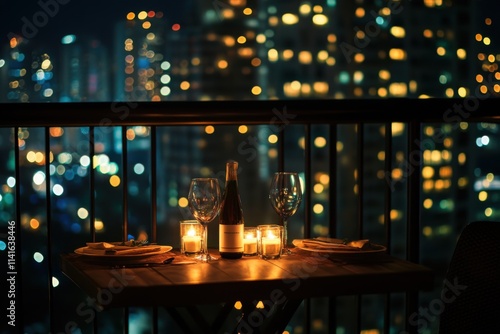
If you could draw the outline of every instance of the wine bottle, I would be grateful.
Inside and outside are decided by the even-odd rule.
[[[241,201],[238,189],[237,175],[238,165],[237,161],[230,161],[226,163],[226,180],[219,218],[219,251],[222,258],[231,259],[238,259],[242,257],[244,246],[243,242],[244,222]]]

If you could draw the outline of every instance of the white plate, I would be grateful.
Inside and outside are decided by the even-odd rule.
[[[372,254],[377,253],[382,253],[386,251],[386,246],[370,243],[370,249],[362,250],[351,250],[333,249],[329,249],[309,247],[304,246],[302,242],[303,239],[296,239],[292,241],[294,246],[302,250],[321,253],[341,254],[348,255]]]
[[[161,248],[158,250],[149,252],[134,254],[99,254],[87,253],[83,250],[88,248],[87,246],[79,248],[74,251],[77,254],[91,257],[95,257],[109,259],[122,259],[120,260],[131,258],[135,258],[133,259],[144,257],[166,253],[172,250],[172,246],[159,245],[157,246]]]

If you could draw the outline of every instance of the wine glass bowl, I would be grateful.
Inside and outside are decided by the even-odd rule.
[[[218,179],[216,178],[193,178],[190,183],[188,198],[189,208],[194,217],[203,227],[202,247],[199,259],[204,262],[208,262],[212,260],[218,260],[208,253],[207,240],[207,224],[214,220],[219,213],[221,201],[221,194]]]
[[[283,224],[284,231],[283,242],[283,254],[290,254],[291,252],[287,246],[287,226],[288,218],[295,214],[302,200],[302,193],[300,179],[297,173],[291,172],[278,172],[273,175],[269,192],[269,198],[272,206],[281,219]]]

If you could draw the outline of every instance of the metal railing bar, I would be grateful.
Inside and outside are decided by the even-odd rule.
[[[363,203],[364,199],[364,194],[363,190],[364,184],[364,127],[362,123],[356,123],[357,135],[357,183],[357,198],[358,220],[358,238],[362,239],[364,235],[363,227],[364,213],[364,207]]]
[[[150,179],[151,185],[151,221],[151,238],[152,242],[157,243],[157,181],[157,127],[152,125],[151,129],[150,140],[151,143],[150,148],[151,152],[150,153],[151,175]]]
[[[122,229],[123,235],[122,237],[124,242],[128,241],[128,212],[129,208],[128,203],[128,156],[127,131],[127,126],[122,126],[121,129],[122,158],[122,186],[123,192],[122,196],[123,206],[123,218]],[[129,309],[124,307],[124,334],[128,333],[129,329]]]
[[[95,145],[95,127],[90,125],[89,130],[89,142],[88,140],[89,148],[90,163],[89,170],[89,185],[90,197],[89,208],[90,216],[89,220],[90,228],[90,234],[92,242],[96,242],[96,233],[95,226],[96,212],[96,208],[95,201],[96,203],[95,174],[96,171],[94,167]],[[100,314],[96,313],[94,318],[92,327],[93,333],[98,334],[98,319],[99,315]]]
[[[16,259],[13,270],[9,265],[9,272],[13,271],[16,275],[16,291],[17,295],[22,297],[16,299],[16,309],[20,310],[24,309],[22,286],[23,279],[22,260],[22,244],[21,221],[21,189],[20,158],[19,135],[21,128],[15,127],[13,131],[14,153],[15,157],[15,182],[16,180],[15,189],[16,206],[15,233],[15,251]],[[16,312],[16,316],[17,324],[20,324],[20,331],[24,332],[24,312]]]
[[[384,193],[384,216],[385,236],[385,240],[387,248],[388,253],[390,253],[392,243],[391,232],[392,222],[391,218],[392,202],[392,191],[391,187],[392,173],[392,159],[393,147],[392,142],[393,138],[392,133],[392,123],[388,121],[385,125],[384,147],[385,153],[384,168],[386,175],[385,174]]]
[[[337,237],[337,185],[336,181],[337,169],[337,163],[338,155],[337,150],[338,130],[338,126],[335,124],[330,124],[329,127],[330,140],[329,151],[330,160],[329,169],[329,229],[329,235],[333,237]]]
[[[304,238],[311,238],[312,214],[312,208],[311,206],[312,200],[311,189],[312,191],[311,163],[312,139],[311,141],[312,132],[311,125],[307,124],[305,127],[305,131],[304,138],[305,136],[304,149],[305,161],[304,172],[305,196],[303,204],[305,208],[305,215]],[[307,298],[304,302],[305,312],[305,325],[306,333],[311,333],[312,316],[311,315],[311,300]]]
[[[416,120],[412,120],[408,126],[408,145],[407,160],[408,164],[406,172],[408,180],[407,191],[407,259],[418,264],[419,258],[420,210],[420,165],[422,161],[422,153],[417,143],[420,143],[421,123]],[[406,292],[406,319],[410,318],[411,314],[417,312],[418,306],[418,292]],[[407,320],[406,326],[409,333],[417,333],[417,326],[410,326]]]
[[[392,143],[393,136],[392,135],[392,122],[386,122],[385,125],[384,150],[385,150],[384,169],[386,174],[385,176],[384,201],[384,216],[385,236],[385,240],[388,253],[390,254],[392,242],[391,235],[392,219],[391,221],[392,198],[391,182],[392,178],[392,152],[393,148]],[[390,307],[391,295],[388,293],[385,297],[384,310],[384,325],[383,329],[385,334],[390,334]]]
[[[357,136],[357,183],[357,196],[358,204],[357,202],[358,216],[358,239],[363,239],[364,233],[363,229],[364,211],[364,207],[363,203],[364,199],[364,193],[363,189],[364,185],[364,125],[360,122],[356,124]],[[357,294],[357,314],[356,333],[359,333],[361,331],[362,309],[362,296]]]
[[[151,239],[150,239],[153,243],[157,243],[157,140],[157,126],[150,126],[150,155],[151,175],[150,180],[151,192],[150,197],[151,195]],[[158,334],[158,306],[153,306],[152,326],[153,334]]]
[[[305,152],[304,150],[305,158],[304,174],[305,182],[305,196],[303,204],[305,208],[305,218],[304,237],[308,239],[311,235],[312,219],[312,209],[311,205],[312,201],[312,181],[311,171],[312,173],[311,164],[311,153],[312,149],[311,146],[312,142],[311,137],[311,125],[309,124],[305,126]]]
[[[338,152],[337,154],[338,126],[335,124],[329,124],[329,155],[330,159],[329,170],[329,198],[328,202],[329,212],[329,235],[333,237],[337,237],[337,185],[336,181]],[[328,330],[330,334],[336,333],[337,320],[336,317],[337,308],[336,306],[337,298],[332,297],[328,299],[328,315],[329,323]]]
[[[122,196],[122,200],[123,206],[122,211],[123,215],[122,232],[122,238],[124,242],[128,241],[128,191],[127,193],[128,187],[128,156],[127,133],[126,135],[127,130],[127,126],[122,126],[121,129],[122,158],[122,187],[123,191]]]
[[[278,135],[278,171],[284,171],[285,159],[284,153],[285,151],[285,131],[286,127],[283,125],[284,126],[279,129],[281,129],[277,135]]]
[[[156,305],[154,308],[153,306],[152,326],[152,330],[153,334],[157,334],[159,333],[158,318],[159,320],[158,312],[158,308]]]
[[[127,307],[123,309],[123,334],[128,334],[129,332],[129,307],[128,309]]]
[[[421,123],[417,121],[413,121],[409,124],[408,145],[408,155],[407,159],[408,163],[408,170],[404,172],[408,173],[407,201],[408,199],[407,218],[408,227],[407,236],[407,259],[413,262],[418,262],[419,258],[420,210],[420,170],[422,159],[422,153],[418,144],[420,141],[420,127]]]
[[[196,101],[139,102],[133,109],[127,108],[126,116],[120,109],[120,102],[110,109],[108,102],[93,102],[71,103],[71,109],[65,103],[30,103],[29,109],[25,103],[7,103],[9,111],[9,119],[2,119],[2,126],[47,126],[56,123],[60,126],[77,126],[102,125],[102,119],[115,126],[126,125],[197,125],[210,124],[214,125],[229,124],[268,124],[270,119],[277,119],[274,109],[280,101],[255,100],[242,102],[236,101]],[[446,122],[447,111],[455,104],[464,105],[467,101],[461,98],[404,99],[391,98],[385,99],[305,100],[289,100],[287,104],[286,118],[286,124],[330,124],[357,123],[361,119],[364,123],[403,122],[409,122],[414,119],[418,119],[422,122]],[[483,99],[475,110],[467,115],[467,121],[499,122],[500,116],[497,111],[500,99],[496,98]]]
[[[50,164],[51,166],[50,158],[51,154],[50,141],[50,127],[44,127],[45,173],[46,186],[45,190],[46,194],[46,209],[47,231],[47,253],[48,259],[47,263],[48,277],[49,301],[49,327],[52,332],[56,333],[55,311],[54,290],[52,282],[53,272],[52,242],[52,213],[51,208],[52,208],[51,185]]]
[[[89,208],[90,214],[89,222],[90,226],[90,234],[92,242],[96,242],[95,219],[96,215],[95,210],[96,210],[95,203],[95,171],[94,167],[95,145],[95,130],[94,126],[89,126],[89,148],[90,164],[89,168],[90,198]]]

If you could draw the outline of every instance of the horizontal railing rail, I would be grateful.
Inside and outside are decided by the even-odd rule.
[[[219,124],[250,124],[275,123],[296,124],[353,123],[357,122],[368,123],[401,122],[417,121],[422,122],[435,122],[456,124],[463,121],[476,121],[491,122],[500,121],[499,98],[493,98],[481,100],[477,98],[465,98],[463,99],[392,99],[330,100],[210,101],[134,102],[57,103],[28,103],[0,104],[2,120],[0,126],[92,126],[129,125],[180,125]]]

